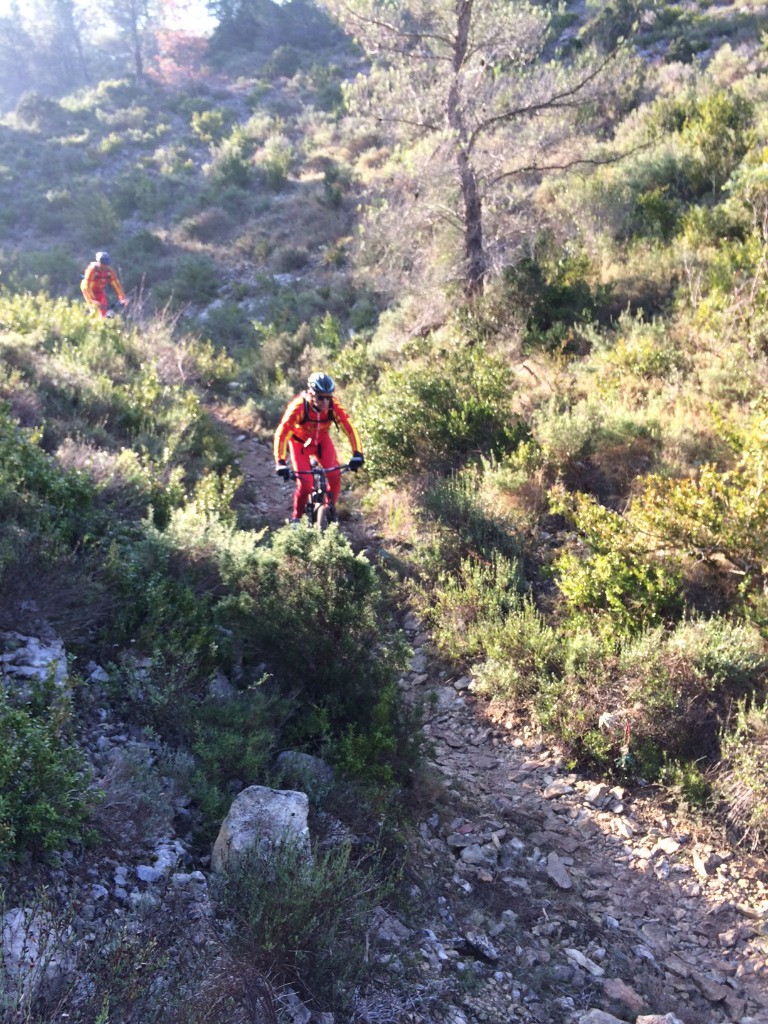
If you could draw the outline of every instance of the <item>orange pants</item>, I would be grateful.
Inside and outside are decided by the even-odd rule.
[[[304,474],[297,477],[293,501],[293,518],[298,520],[304,512],[313,488],[313,479],[311,472],[310,456],[314,456],[323,467],[338,466],[338,457],[332,441],[327,435],[319,444],[311,443],[307,445],[300,441],[291,439],[288,444],[292,464],[295,471]],[[341,474],[338,470],[327,474],[327,479],[334,501],[338,500],[341,488]]]
[[[81,285],[81,290],[86,303],[94,309],[99,311],[101,317],[105,318],[108,308],[108,301],[106,291],[94,289],[92,296],[88,295],[84,286]]]

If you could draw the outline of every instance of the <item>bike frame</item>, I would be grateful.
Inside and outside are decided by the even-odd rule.
[[[313,476],[313,487],[306,506],[305,514],[312,526],[318,525],[322,530],[331,522],[336,521],[335,503],[330,488],[327,477],[328,473],[337,471],[341,473],[348,472],[350,468],[349,464],[324,467],[312,456],[311,461],[312,468],[307,471],[290,470],[289,479],[295,480],[300,476]],[[319,515],[321,507],[328,509],[327,520],[324,525]]]

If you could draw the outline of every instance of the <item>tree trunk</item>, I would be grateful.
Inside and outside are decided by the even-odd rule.
[[[132,34],[132,38],[134,54],[134,64],[136,80],[140,83],[144,81],[144,72],[142,52],[141,41],[138,29],[135,25]]]
[[[485,275],[487,268],[483,240],[482,203],[475,172],[470,160],[464,151],[460,150],[457,155],[464,208],[464,223],[465,273],[464,288],[466,296],[469,298],[483,293]]]
[[[457,29],[454,43],[453,62],[453,79],[448,93],[446,115],[448,124],[453,134],[463,207],[464,247],[464,290],[467,298],[483,293],[486,264],[483,240],[482,202],[475,169],[468,148],[466,127],[459,89],[460,73],[466,59],[474,0],[460,0],[457,4]]]

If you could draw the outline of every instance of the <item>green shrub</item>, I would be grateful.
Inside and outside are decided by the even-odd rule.
[[[389,371],[379,378],[376,395],[369,398],[358,417],[366,443],[370,472],[377,477],[407,475],[426,470],[456,468],[476,454],[512,452],[526,435],[526,428],[513,410],[514,395],[506,363],[477,347],[435,351],[424,360],[413,361],[402,369]]]
[[[232,801],[233,786],[248,786],[268,783],[270,767],[280,740],[282,724],[288,713],[289,702],[280,700],[255,682],[245,691],[226,698],[210,697],[202,700],[193,710],[188,728],[190,748],[196,763],[191,782],[191,794],[196,808],[198,836],[207,843],[212,843]]]
[[[487,623],[488,635],[485,643],[487,659],[476,674],[479,688],[489,690],[495,697],[523,706],[547,687],[552,680],[561,676],[564,656],[563,641],[536,608],[532,600],[527,598],[500,620]]]
[[[353,864],[348,846],[307,857],[307,851],[285,844],[266,861],[255,855],[245,857],[231,870],[216,894],[219,903],[236,924],[232,940],[236,955],[260,969],[261,976],[278,985],[291,985],[307,998],[336,1012],[348,1012],[356,987],[372,973],[367,952],[366,933],[373,910],[386,897],[387,887],[372,869]]]
[[[277,248],[272,255],[271,262],[276,273],[284,274],[293,272],[304,269],[309,262],[309,252],[305,247],[297,246],[288,244]]]
[[[434,590],[434,604],[431,612],[434,639],[441,653],[457,662],[464,663],[488,652],[492,632],[519,606],[521,586],[520,568],[517,562],[495,555],[489,563],[473,559],[463,560],[456,574],[439,574]]]
[[[547,351],[574,352],[580,348],[577,328],[595,320],[607,299],[606,289],[602,287],[593,288],[588,279],[590,268],[588,258],[583,254],[572,255],[559,253],[539,262],[531,258],[525,258],[513,268],[506,268],[502,278],[503,295],[499,301],[525,311],[524,344],[529,349],[541,348]]]
[[[263,73],[270,78],[281,77],[292,79],[301,66],[301,55],[295,47],[289,45],[281,44],[274,49],[270,57],[264,64]]]
[[[218,294],[220,277],[214,262],[210,257],[204,254],[186,254],[179,259],[175,276],[169,281],[156,288],[156,295],[160,302],[172,300],[175,304],[192,303],[204,305],[213,300]]]
[[[589,617],[604,615],[607,629],[619,633],[632,633],[659,622],[679,608],[681,601],[679,573],[648,556],[646,540],[637,534],[622,516],[600,505],[593,499],[582,494],[568,495],[561,489],[553,489],[551,496],[552,510],[572,520],[587,549],[565,551],[558,555],[553,565],[557,585],[572,615]]]
[[[753,850],[764,849],[768,843],[768,701],[746,698],[739,703],[734,720],[722,736],[722,763],[716,779],[716,789],[724,800],[726,817],[738,840]]]
[[[89,781],[85,761],[71,734],[72,710],[68,691],[59,689],[50,681],[34,685],[32,701],[27,705],[13,707],[5,687],[0,687],[0,861],[31,852],[52,851],[62,848],[67,842],[82,839],[89,807],[86,792]]]
[[[201,320],[201,329],[212,338],[221,349],[232,348],[242,349],[250,352],[255,348],[258,342],[258,331],[253,321],[238,302],[224,300],[221,304],[207,310],[204,320]]]
[[[494,467],[492,463],[485,462],[480,466],[472,465],[444,479],[437,479],[425,489],[422,499],[423,506],[438,523],[449,528],[458,547],[484,558],[491,558],[498,554],[512,558],[520,555],[521,545],[520,538],[510,531],[509,524],[499,513],[497,492],[492,478]]]
[[[111,200],[108,196],[92,189],[78,195],[74,220],[76,229],[87,239],[98,238],[102,244],[110,244],[119,238],[122,227],[122,221]]]
[[[337,65],[313,64],[309,71],[309,75],[315,90],[314,105],[318,110],[342,113],[344,106],[344,98],[342,86],[344,76],[341,70]]]
[[[692,557],[710,567],[712,584],[716,582],[727,592],[729,563],[739,571],[741,578],[740,589],[745,594],[762,589],[766,576],[768,545],[768,495],[762,483],[768,457],[765,444],[768,421],[768,410],[764,401],[760,401],[742,428],[729,439],[729,446],[736,449],[734,467],[721,469],[711,463],[700,466],[696,475],[683,479],[668,479],[658,476],[647,477],[642,495],[631,510],[634,526],[647,538],[646,543],[656,543],[675,554],[679,561],[690,568]]]
[[[44,292],[52,294],[74,295],[78,293],[81,276],[85,265],[74,258],[70,250],[56,244],[47,249],[41,250],[30,249],[10,255],[0,254],[0,278],[6,291],[17,293],[35,293]]]
[[[191,127],[193,131],[204,143],[218,145],[228,133],[232,118],[219,108],[200,111],[193,111],[191,118]]]
[[[7,532],[11,536],[19,529],[40,535],[42,546],[53,552],[68,550],[80,542],[89,529],[91,512],[96,492],[84,473],[63,472],[39,446],[39,434],[18,430],[10,416],[7,406],[0,402],[0,531],[0,537]],[[0,570],[5,568],[0,557]]]
[[[257,159],[256,163],[265,186],[273,191],[280,191],[286,183],[294,156],[293,149],[289,139],[285,135],[275,134],[269,137]]]
[[[15,112],[18,119],[23,124],[36,129],[43,129],[49,132],[65,127],[66,119],[66,113],[57,101],[34,91],[26,91],[18,100]]]
[[[134,168],[119,176],[111,188],[110,196],[116,212],[122,218],[127,218],[136,212],[146,219],[151,219],[168,206],[172,192],[172,186],[167,180],[150,175],[144,169]]]
[[[601,390],[611,386],[626,387],[626,376],[642,380],[658,378],[673,382],[681,378],[690,367],[691,360],[670,335],[667,325],[661,320],[646,321],[641,314],[633,315],[624,312],[618,320],[614,339],[610,345],[600,345],[597,374]]]
[[[235,187],[239,189],[247,188],[251,184],[253,177],[253,166],[249,156],[250,144],[240,129],[235,129],[231,136],[222,140],[220,144],[212,149],[211,161],[202,168],[217,188]]]
[[[239,646],[245,662],[253,665],[265,660],[278,681],[290,692],[300,695],[298,730],[302,731],[320,708],[335,736],[352,724],[365,728],[370,725],[374,702],[402,662],[403,650],[396,636],[389,637],[382,628],[383,597],[375,571],[366,558],[355,555],[345,538],[334,529],[321,536],[313,531],[284,529],[274,534],[270,547],[257,549],[247,568],[225,567],[225,580],[234,592],[218,604],[216,620],[234,632],[232,642]],[[286,643],[286,624],[291,626]]]

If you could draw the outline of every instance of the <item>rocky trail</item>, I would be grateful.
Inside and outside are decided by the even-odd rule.
[[[429,634],[412,610],[403,607],[400,622],[414,653],[400,683],[407,700],[422,707],[427,763],[407,798],[415,827],[401,857],[408,905],[377,911],[368,936],[369,956],[384,966],[384,982],[355,1009],[356,1024],[768,1024],[768,875],[764,861],[730,848],[724,839],[682,814],[655,788],[613,788],[570,771],[561,754],[505,711],[477,697],[471,679],[448,672],[436,656]],[[57,866],[19,867],[0,879],[5,898],[0,955],[8,994],[47,982],[52,969],[63,979],[58,1012],[44,1021],[68,1017],[68,1000],[80,998],[102,935],[115,928],[131,939],[144,934],[148,949],[163,948],[163,978],[147,977],[147,993],[198,963],[204,977],[220,954],[209,895],[210,858],[194,859],[179,828],[188,813],[186,794],[158,790],[154,798],[135,788],[136,777],[149,779],[158,744],[116,717],[99,685],[108,675],[101,666],[89,665],[90,707],[83,709],[79,738],[106,797],[99,809],[102,827],[115,841],[96,850],[65,850]],[[234,410],[222,407],[212,412],[234,446],[244,481],[239,500],[251,526],[281,527],[289,515],[291,488],[274,476],[271,445],[243,429]],[[29,632],[0,633],[0,670],[9,685],[24,686],[31,675],[65,677],[68,655],[59,639],[39,623]],[[342,527],[357,550],[381,551],[381,542],[346,494]],[[313,1012],[293,995],[288,1014],[292,1024],[347,1024]],[[44,953],[53,935],[70,934],[66,952]],[[146,842],[148,815],[154,819],[155,845]],[[54,906],[67,908],[63,924]],[[35,1018],[2,1015],[0,1021]]]
[[[763,861],[729,847],[724,838],[669,808],[655,788],[613,788],[570,772],[558,750],[538,741],[521,722],[473,695],[471,679],[450,677],[433,655],[429,635],[408,609],[401,622],[414,650],[409,672],[400,681],[407,698],[425,707],[424,730],[429,749],[428,794],[418,794],[419,832],[408,859],[413,876],[413,906],[406,919],[383,916],[374,938],[377,952],[396,976],[419,966],[412,1019],[442,1020],[447,1024],[538,1022],[557,1024],[614,1024],[615,1020],[693,1024],[768,1024],[768,872]],[[291,488],[274,477],[271,446],[227,427],[238,452],[240,469],[253,486],[255,511],[271,526],[283,524],[288,514]],[[375,549],[377,541],[354,516],[347,529],[356,545]]]

